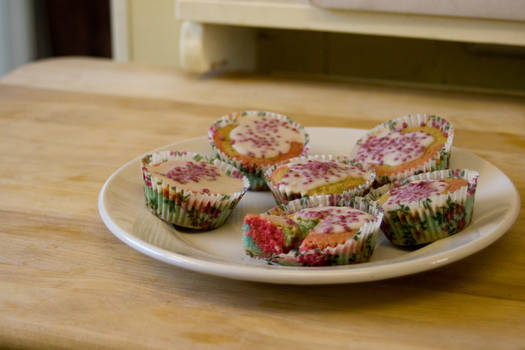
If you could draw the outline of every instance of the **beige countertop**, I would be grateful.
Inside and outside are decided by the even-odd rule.
[[[67,58],[29,64],[0,79],[0,154],[2,162],[0,184],[0,347],[168,349],[322,348],[405,349],[523,349],[525,342],[525,221],[522,209],[515,225],[493,245],[457,263],[416,275],[370,283],[321,286],[288,286],[236,281],[187,271],[146,257],[118,240],[103,224],[97,211],[97,196],[105,180],[126,161],[163,145],[206,134],[210,124],[223,114],[242,109],[267,109],[287,114],[306,126],[369,128],[380,122],[413,112],[430,112],[444,116],[456,126],[455,145],[485,158],[507,174],[525,198],[525,98],[380,87],[354,84],[239,75],[199,79],[168,68],[116,63],[99,59]]]

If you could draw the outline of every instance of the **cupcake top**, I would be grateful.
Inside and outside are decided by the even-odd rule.
[[[303,195],[310,194],[315,194],[319,192],[324,192],[323,187],[330,184],[340,184],[340,190],[358,186],[364,184],[367,180],[367,172],[360,168],[339,160],[331,159],[318,159],[298,158],[276,168],[272,173],[270,177],[271,183],[282,192],[291,193],[300,193]],[[348,183],[343,183],[346,179]],[[352,182],[349,178],[353,178]]]
[[[290,215],[295,221],[311,221],[316,223],[310,233],[317,234],[327,234],[349,232],[357,230],[362,226],[372,220],[373,216],[363,211],[349,207],[343,207],[330,206],[326,207],[319,207],[302,209]]]
[[[426,148],[435,142],[439,142],[444,143],[442,135],[437,134],[434,129],[429,130],[429,128],[423,127],[418,128],[412,128],[414,131],[380,130],[376,133],[370,135],[360,146],[354,159],[358,162],[368,164],[373,164],[395,166],[412,161],[422,156],[425,152]]]
[[[164,182],[174,187],[194,192],[210,194],[217,194],[234,193],[242,191],[245,185],[242,178],[229,176],[216,166],[203,160],[197,161],[190,159],[175,159],[159,163],[146,166],[147,170],[153,175],[162,177]]]
[[[391,208],[399,206],[412,204],[433,197],[454,192],[468,185],[468,181],[466,179],[456,178],[445,178],[441,179],[417,180],[398,187],[394,187],[380,197],[377,202],[383,205],[384,208]]]
[[[359,147],[355,155],[354,160],[359,163],[393,167],[397,167],[405,163],[409,163],[422,157],[430,147],[437,145],[439,149],[445,144],[446,139],[440,130],[426,126],[420,126],[397,130],[391,130],[379,129],[369,135]]]
[[[291,148],[292,142],[304,143],[304,135],[295,127],[286,121],[266,116],[262,117],[251,115],[240,119],[238,126],[232,129],[230,133],[230,144],[239,154],[254,158],[265,159],[273,158],[289,152]]]
[[[308,136],[300,125],[286,116],[270,112],[258,111],[245,111],[240,113],[233,113],[217,120],[210,129],[208,137],[212,147],[217,153],[220,158],[235,165],[235,166],[248,173],[261,171],[270,166],[282,161],[304,154],[307,150]]]
[[[374,128],[358,141],[352,153],[351,159],[355,162],[372,167],[377,175],[376,180],[380,184],[397,180],[419,173],[431,171],[448,167],[449,155],[454,133],[452,125],[444,119],[438,116],[422,114],[413,114],[388,121]]]

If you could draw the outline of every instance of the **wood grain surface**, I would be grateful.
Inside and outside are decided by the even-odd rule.
[[[449,119],[457,130],[454,144],[487,159],[508,175],[525,198],[525,98],[416,90],[331,82],[239,75],[196,78],[169,68],[116,63],[106,60],[67,58],[37,62],[21,68],[0,79],[0,341],[0,347],[70,349],[96,348],[157,349],[263,349],[280,347],[310,349],[525,349],[525,217],[522,209],[515,225],[497,242],[475,255],[439,269],[407,277],[369,283],[308,287],[242,282],[190,272],[148,258],[119,241],[106,229],[97,212],[97,196],[105,180],[126,161],[163,145],[206,134],[210,124],[221,115],[242,109],[267,109],[287,114],[306,126],[328,126],[369,128],[385,120],[413,112],[433,112]]]

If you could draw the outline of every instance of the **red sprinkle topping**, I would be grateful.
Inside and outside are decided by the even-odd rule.
[[[243,133],[236,134],[236,139],[231,139],[231,144],[240,143],[248,144],[249,149],[258,149],[262,154],[262,158],[266,158],[264,154],[279,150],[276,146],[280,143],[279,138],[282,138],[279,134],[279,129],[288,129],[295,133],[300,134],[299,131],[287,122],[274,118],[261,117],[254,121],[254,125],[247,124]],[[248,152],[247,155],[251,157],[255,157],[254,152]],[[290,145],[291,141],[284,141]]]
[[[320,233],[326,234],[336,232],[346,232],[350,231],[355,228],[356,224],[362,221],[363,218],[370,214],[356,210],[354,211],[347,211],[341,215],[332,215],[328,216],[315,228],[315,232]],[[369,218],[365,218],[365,222],[371,221]]]
[[[364,174],[364,171],[360,170],[359,168],[342,163],[335,160],[327,160],[323,161],[311,159],[304,163],[291,163],[284,165],[289,168],[288,172],[284,174],[283,179],[290,177],[301,178],[302,184],[306,185],[311,183],[315,180],[323,179],[328,182],[331,177],[336,179],[345,175],[347,176],[350,172],[356,172],[360,174]],[[275,185],[280,186],[288,183],[282,180]]]
[[[440,195],[448,186],[446,182],[442,180],[422,180],[409,183],[399,187],[392,188],[389,192],[389,196],[385,205],[392,205],[407,204],[425,199],[435,195]]]
[[[353,208],[345,207],[330,207],[326,208],[321,208],[317,209],[311,208],[299,210],[296,214],[296,216],[304,219],[318,219],[322,221],[315,227],[314,232],[326,234],[338,232],[347,232],[352,230],[358,228],[357,224],[369,222],[371,218],[371,215],[362,211]]]
[[[431,135],[422,131],[403,133],[399,131],[391,131],[387,133],[379,135],[371,135],[360,145],[355,158],[356,161],[368,164],[377,164],[382,165],[385,163],[399,164],[400,162],[405,162],[413,160],[423,154],[428,143],[429,138],[433,139]]]
[[[194,182],[198,182],[201,180],[216,181],[220,174],[215,166],[212,165],[203,161],[199,163],[196,163],[191,161],[187,161],[185,165],[181,166],[177,166],[169,170],[164,176],[177,182],[181,184],[185,184],[191,181]]]

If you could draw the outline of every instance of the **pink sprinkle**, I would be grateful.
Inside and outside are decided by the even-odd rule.
[[[312,180],[323,180],[326,182],[348,176],[348,174],[364,175],[364,171],[354,166],[351,166],[342,162],[326,161],[314,160],[310,159],[303,163],[293,163],[287,164],[288,170],[284,177],[290,176],[291,177],[304,179],[303,185],[314,182]]]
[[[443,189],[447,187],[446,183],[442,180],[422,180],[420,181],[412,182],[405,185],[399,187],[395,187],[389,191],[389,198],[385,204],[385,205],[400,204],[407,204],[425,199],[433,195],[439,194],[441,189]]]
[[[279,142],[276,141],[283,136],[279,134],[279,130],[283,128],[288,128],[288,124],[275,118],[262,117],[254,121],[254,125],[246,125],[245,133],[238,136],[236,140],[232,140],[231,144],[237,143],[247,144],[249,148],[261,149],[266,152],[262,157],[263,159],[267,152],[273,153],[278,150]],[[295,132],[299,133],[299,130],[294,129]],[[254,155],[247,154],[253,157]],[[287,143],[291,143],[289,140]]]
[[[216,181],[218,176],[220,176],[218,169],[214,166],[205,162],[195,163],[191,161],[187,161],[185,165],[181,166],[177,166],[169,170],[164,176],[177,182],[181,184],[185,184],[191,181],[198,182],[202,179],[203,180],[212,181]]]
[[[401,133],[397,131],[389,131],[386,135],[379,137],[375,135],[369,136],[360,146],[355,157],[356,161],[367,164],[384,164],[384,158],[391,155],[396,162],[401,159],[412,160],[417,158],[424,152],[425,148],[423,142],[427,142],[432,136],[429,134],[421,131],[408,133]]]

